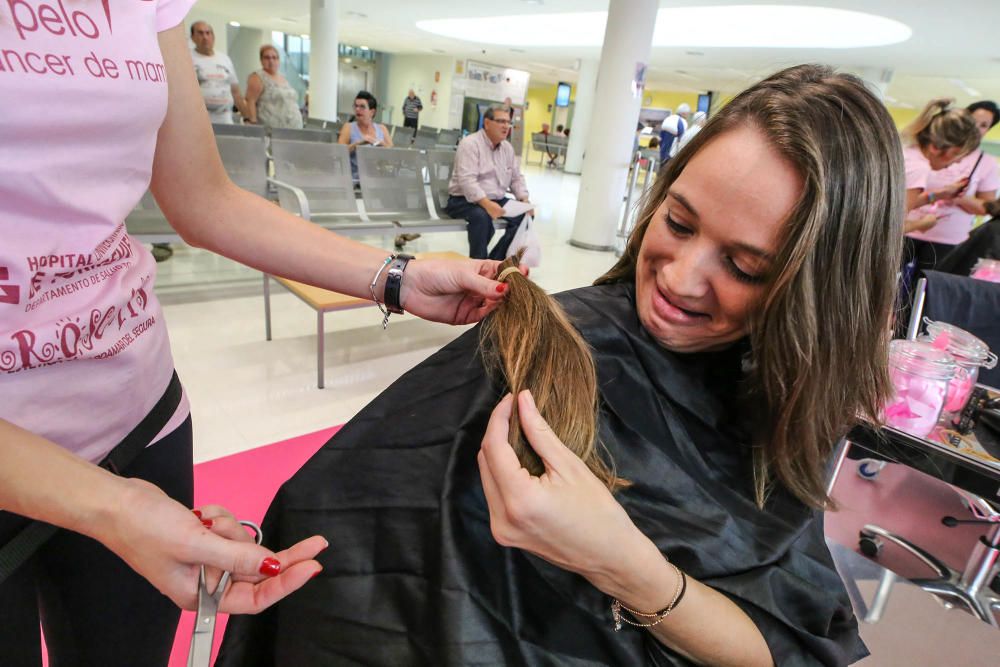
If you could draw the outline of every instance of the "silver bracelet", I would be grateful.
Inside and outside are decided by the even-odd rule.
[[[371,294],[374,302],[383,315],[382,325],[384,330],[387,329],[388,320],[391,314],[377,297],[375,290],[379,277],[383,272],[396,257],[396,254],[390,254],[384,261],[377,271],[370,285]]]

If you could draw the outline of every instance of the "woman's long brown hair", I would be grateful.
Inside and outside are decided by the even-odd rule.
[[[486,318],[481,327],[481,349],[486,367],[500,374],[515,397],[524,389],[530,390],[538,408],[556,436],[572,451],[612,490],[626,485],[601,458],[597,432],[597,388],[595,367],[591,351],[559,305],[538,286],[518,271],[504,272],[505,268],[518,266],[519,254],[501,262],[498,272],[509,287],[505,303]],[[522,464],[534,475],[541,475],[545,470],[542,461],[532,449],[521,429],[515,400],[510,423],[510,440]]]
[[[754,420],[754,487],[757,504],[763,505],[776,480],[808,506],[830,506],[824,473],[836,442],[861,418],[878,424],[880,408],[890,395],[887,349],[897,290],[895,277],[901,257],[905,194],[901,143],[888,111],[860,79],[817,65],[801,65],[778,72],[741,93],[712,117],[698,135],[663,168],[643,205],[637,224],[618,263],[596,283],[633,282],[644,235],[671,186],[695,154],[720,135],[736,127],[754,127],[802,177],[805,189],[785,224],[776,257],[761,300],[749,321],[751,352],[747,411]]]

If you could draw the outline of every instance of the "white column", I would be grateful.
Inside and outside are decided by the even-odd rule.
[[[311,44],[310,59],[309,116],[329,120],[337,120],[339,46],[337,30],[338,26],[335,4],[332,0],[311,0],[310,9],[310,40]]]
[[[611,0],[602,50],[590,124],[586,137],[586,153],[584,157],[579,197],[570,244],[580,247],[597,250],[611,250],[614,246],[643,93],[636,85],[637,66],[644,67],[649,63],[653,33],[659,5],[658,0]]]
[[[583,60],[580,64],[574,104],[574,110],[570,138],[568,145],[564,171],[568,173],[580,174],[582,170],[584,150],[589,136],[589,130],[595,96],[598,70],[598,60]]]

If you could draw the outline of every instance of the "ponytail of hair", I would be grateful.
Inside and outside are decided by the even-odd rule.
[[[597,387],[595,366],[590,349],[560,306],[538,286],[518,271],[510,271],[502,279],[508,286],[506,300],[482,322],[479,344],[485,365],[491,373],[501,375],[515,397],[525,389],[530,390],[540,412],[556,436],[587,465],[590,470],[612,491],[629,486],[629,482],[617,477],[612,469],[600,456],[597,434]],[[510,422],[510,441],[521,463],[532,475],[538,476],[546,472],[543,462],[530,446],[521,428],[515,400]],[[519,253],[499,264],[498,277],[507,267],[517,267],[521,258]]]
[[[929,102],[921,112],[919,116],[902,130],[901,134],[906,143],[918,145],[923,148],[930,146],[940,149],[960,147],[963,155],[976,149],[980,142],[980,136],[973,117],[966,109],[950,109],[953,100],[946,98],[937,98]]]

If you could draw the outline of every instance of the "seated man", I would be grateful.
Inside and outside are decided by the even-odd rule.
[[[505,218],[509,223],[502,238],[488,251],[489,244],[494,232],[494,220],[503,216],[503,207],[510,199],[507,194],[509,188],[519,201],[528,202],[528,192],[512,145],[505,140],[510,121],[509,111],[499,105],[486,110],[483,129],[467,136],[459,143],[448,191],[449,197],[445,210],[451,217],[467,220],[470,255],[473,259],[503,259],[524,215]]]

